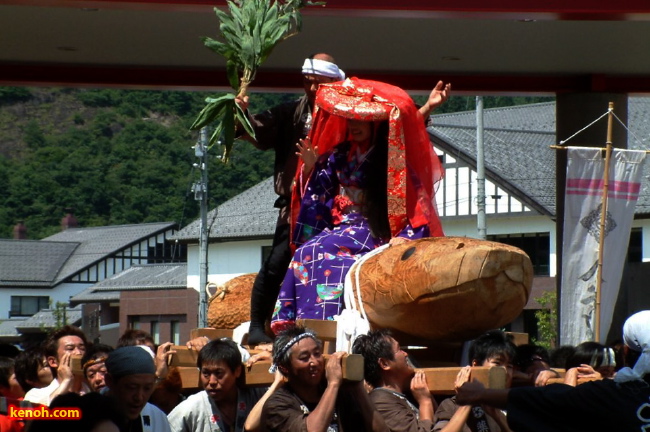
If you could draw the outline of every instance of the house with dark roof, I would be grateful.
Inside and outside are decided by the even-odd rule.
[[[227,201],[208,213],[207,222],[209,229],[209,241],[210,245],[208,255],[209,282],[220,284],[237,275],[258,271],[270,247],[278,214],[278,210],[272,206],[277,198],[273,190],[272,178],[270,177]],[[193,287],[198,291],[199,282],[198,249],[198,241],[200,230],[200,218],[190,223],[170,238],[188,246],[188,286]]]
[[[488,239],[518,246],[529,254],[535,269],[533,292],[524,313],[512,326],[513,331],[534,331],[525,322],[533,322],[532,311],[541,307],[536,300],[542,292],[555,290],[556,260],[556,189],[555,152],[560,150],[550,148],[560,141],[556,135],[555,102],[484,109],[484,146],[486,181],[486,214]],[[209,228],[208,281],[219,284],[236,275],[258,271],[272,239],[277,213],[272,204],[276,198],[269,178],[212,210],[208,217]],[[445,169],[445,177],[439,185],[436,195],[437,207],[446,235],[477,237],[476,113],[472,111],[434,115],[428,132]],[[646,163],[641,194],[637,204],[628,260],[632,264],[650,260],[650,180]],[[647,149],[650,135],[650,98],[630,97],[628,104],[628,149]],[[188,244],[188,285],[198,290],[199,273],[198,258],[198,244],[200,221],[196,220],[176,233],[172,239]],[[631,271],[623,283],[631,283],[632,279],[643,280],[641,266],[630,265]],[[650,299],[645,296],[642,301],[650,307]],[[629,295],[638,304],[640,296]],[[605,146],[606,136],[603,141],[593,146]]]
[[[150,333],[157,344],[170,341],[177,345],[187,342],[191,330],[197,327],[198,303],[198,291],[187,287],[187,263],[160,263],[158,264],[136,264],[127,269],[93,285],[71,298],[69,303],[73,306],[83,305],[84,310],[82,327],[90,339],[100,337],[102,342],[114,345],[121,334],[128,329],[141,329]]]
[[[92,286],[135,265],[164,262],[185,262],[185,247],[171,244],[166,240],[177,231],[177,224],[172,222],[85,228],[73,226],[40,241],[17,239],[0,239],[0,320],[11,319],[5,326],[11,326],[14,321],[20,332],[20,322],[59,303],[67,305],[72,297]],[[118,305],[109,303],[103,317],[109,323],[119,322]],[[39,325],[40,332],[47,330],[47,326]],[[7,337],[13,333],[6,329]]]

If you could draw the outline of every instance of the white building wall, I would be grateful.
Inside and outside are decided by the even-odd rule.
[[[465,216],[476,215],[478,211],[477,188],[477,173],[466,164],[447,153],[437,150],[438,155],[444,155],[444,162],[445,176],[438,186],[438,190],[436,196],[438,211],[442,217]],[[515,197],[509,194],[487,178],[485,184],[485,211],[487,215],[494,214],[529,213],[535,213]]]
[[[258,272],[261,266],[262,258],[262,246],[271,246],[272,242],[271,238],[264,240],[248,240],[213,243],[209,244],[208,255],[208,283],[222,284],[233,277],[238,276],[242,274]],[[188,246],[188,259],[187,266],[188,272],[187,283],[189,287],[199,290],[199,248],[198,244],[193,244]]]
[[[32,297],[49,296],[52,308],[58,302],[68,303],[71,297],[78,294],[93,284],[87,283],[69,284],[62,284],[53,289],[49,289],[45,288],[41,289],[23,289],[19,288],[9,289],[0,289],[0,320],[9,318],[9,314],[11,306],[11,296],[27,296]],[[18,319],[21,317],[12,317]]]

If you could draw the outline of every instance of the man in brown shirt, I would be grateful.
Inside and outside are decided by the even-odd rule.
[[[361,354],[364,358],[364,374],[366,382],[372,387],[370,398],[378,411],[383,417],[391,432],[433,432],[434,402],[429,391],[426,376],[422,371],[416,372],[408,359],[408,354],[400,348],[399,344],[390,334],[388,330],[376,330],[360,336],[355,340],[352,350],[353,354]],[[417,406],[406,396],[407,391]]]
[[[372,404],[362,382],[344,383],[341,365],[343,352],[332,353],[326,363],[321,350],[322,342],[311,332],[299,326],[288,328],[276,337],[273,348],[273,358],[274,364],[286,378],[286,383],[272,394],[265,403],[262,412],[262,422],[268,432],[331,431],[388,432],[386,424]]]

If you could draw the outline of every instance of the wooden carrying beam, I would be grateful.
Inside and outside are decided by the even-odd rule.
[[[181,346],[173,347],[177,352],[172,357],[169,365],[178,367],[181,376],[182,384],[184,389],[196,388],[200,386],[199,371],[196,365],[196,352]],[[461,367],[440,367],[438,368],[429,368],[419,369],[425,372],[431,394],[455,394],[455,381]],[[486,388],[501,389],[505,388],[506,380],[506,372],[504,367],[472,367],[471,378],[480,381]],[[271,364],[268,360],[255,363],[250,369],[244,367],[245,374],[244,381],[247,386],[268,386],[273,382],[274,376],[269,371]],[[342,363],[343,378],[348,381],[357,382],[363,380],[363,359],[361,355],[351,354],[344,357]],[[329,355],[324,354],[325,359],[329,359]]]
[[[184,389],[196,388],[200,386],[199,371],[196,365],[196,359],[192,360],[192,355],[186,347],[174,347],[174,349],[179,348],[172,358],[170,366],[177,367],[181,375],[182,385]],[[268,372],[272,362],[266,361],[261,361],[256,363],[249,369],[244,366],[245,375],[244,381],[247,386],[269,386],[273,381],[274,375]],[[356,382],[363,380],[363,359],[362,355],[353,354],[342,357],[342,372],[344,380]],[[324,355],[326,361],[330,355]]]
[[[455,393],[455,382],[457,376],[462,367],[443,367],[441,368],[427,368],[421,369],[426,375],[429,389],[432,394],[438,394],[442,395]],[[486,388],[497,389],[502,389],[506,388],[506,370],[502,367],[472,367],[471,372],[470,379],[480,381]]]
[[[196,368],[197,366],[198,351],[186,347],[182,345],[175,345],[170,348],[176,352],[170,356],[167,364],[171,367],[191,367]]]
[[[323,341],[329,340],[330,341],[335,341],[337,337],[336,331],[337,329],[337,322],[335,321],[312,319],[298,319],[296,323],[314,331],[319,339]]]
[[[226,329],[204,328],[197,328],[190,331],[190,340],[199,337],[207,337],[211,340],[221,338],[233,338],[233,329]]]
[[[245,381],[247,385],[256,386],[268,386],[273,382],[274,376],[268,371],[272,363],[265,361],[255,363],[245,374]],[[363,356],[356,354],[350,354],[344,356],[342,360],[342,369],[343,379],[347,381],[357,382],[363,380],[364,373],[363,364]],[[327,361],[330,356],[326,354],[324,356]]]

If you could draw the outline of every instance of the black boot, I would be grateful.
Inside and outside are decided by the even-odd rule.
[[[256,320],[255,321],[251,320],[248,337],[248,346],[251,347],[262,344],[268,343],[272,343],[273,339],[268,336],[265,332],[264,324]]]

